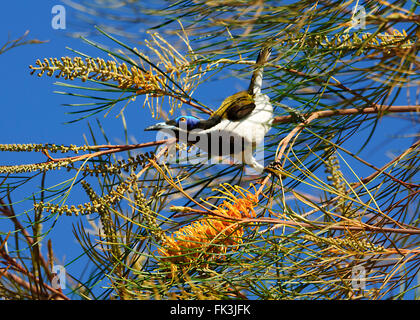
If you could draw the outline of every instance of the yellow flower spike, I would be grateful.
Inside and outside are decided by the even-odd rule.
[[[216,206],[210,204],[221,216],[225,216],[228,219],[223,219],[214,217],[202,218],[182,228],[175,232],[163,242],[158,250],[161,257],[162,262],[168,261],[173,264],[178,264],[183,268],[188,268],[194,264],[198,264],[204,266],[218,257],[222,258],[228,251],[236,251],[242,242],[242,238],[244,234],[244,227],[235,220],[238,219],[255,217],[255,212],[254,207],[258,202],[257,197],[248,190],[238,186],[232,186],[228,184],[221,185],[222,190],[215,189],[224,194],[224,197],[217,196],[212,198],[225,199],[220,205]],[[233,221],[228,218],[233,218]]]
[[[401,37],[402,35],[402,34],[399,30],[395,29],[393,32],[394,36],[398,36]]]

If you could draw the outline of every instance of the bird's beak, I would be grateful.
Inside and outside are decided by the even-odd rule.
[[[170,130],[174,129],[174,126],[172,125],[170,125],[164,122],[159,122],[161,123],[157,123],[144,129],[144,131],[157,131],[165,129],[170,129]]]

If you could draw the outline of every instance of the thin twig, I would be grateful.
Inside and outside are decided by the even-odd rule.
[[[239,218],[223,215],[211,210],[201,210],[187,207],[183,207],[183,213],[191,214],[210,215],[225,219],[237,221],[241,223],[275,224],[276,225],[269,230],[283,226],[298,227],[313,229],[334,230],[368,231],[375,232],[385,232],[407,234],[420,234],[420,229],[416,228],[399,229],[393,228],[379,227],[362,223],[359,224],[361,225],[345,224],[332,225],[318,222],[307,223],[289,220],[284,220],[266,217],[262,218]]]

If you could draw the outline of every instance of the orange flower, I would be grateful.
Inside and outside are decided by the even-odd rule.
[[[240,199],[225,186],[222,186],[225,190],[221,192],[225,195],[223,203],[216,208],[216,212],[226,217],[226,219],[219,217],[212,217],[202,218],[178,230],[171,235],[166,237],[158,251],[163,260],[189,267],[194,261],[202,265],[216,258],[222,258],[229,249],[234,250],[238,250],[238,245],[242,243],[242,238],[244,233],[243,226],[239,221],[233,219],[251,218],[255,217],[254,206],[258,203],[258,198],[252,193],[237,186],[232,187],[228,185],[230,189],[239,193]]]

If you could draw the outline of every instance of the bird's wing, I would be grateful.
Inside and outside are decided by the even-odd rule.
[[[253,99],[251,95],[249,95],[247,91],[242,91],[228,97],[224,100],[219,108],[213,113],[211,117],[218,117],[221,119],[227,119],[233,121],[238,121],[249,115],[255,108],[255,104]]]
[[[240,102],[235,104],[227,110],[226,115],[227,119],[231,120],[232,121],[238,121],[245,118],[246,117],[253,111],[255,107],[255,103],[252,101],[242,101]]]
[[[261,50],[256,61],[255,70],[253,73],[248,91],[241,91],[225,99],[217,110],[211,115],[210,119],[215,118],[219,120],[226,119],[233,121],[238,121],[248,116],[254,110],[255,106],[253,95],[254,96],[261,93],[263,66],[267,62],[271,52],[271,47],[264,46]]]

